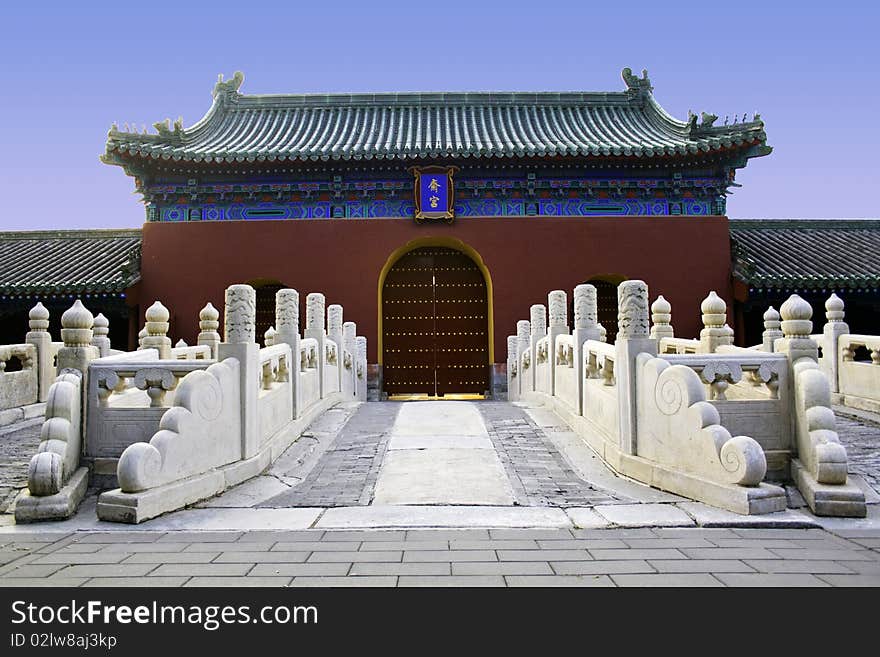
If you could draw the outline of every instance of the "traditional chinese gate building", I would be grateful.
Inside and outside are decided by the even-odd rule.
[[[440,394],[489,391],[505,357],[506,328],[514,325],[523,307],[546,301],[546,290],[591,281],[599,288],[601,321],[614,339],[617,282],[635,277],[662,291],[675,308],[697,308],[709,289],[733,302],[730,235],[725,209],[726,192],[749,159],[770,153],[760,116],[717,125],[714,115],[675,120],[655,101],[646,72],[640,78],[623,69],[624,91],[595,93],[420,93],[321,95],[247,95],[240,93],[243,75],[215,84],[212,105],[203,119],[185,129],[181,121],[155,124],[157,135],[110,130],[103,160],[131,174],[146,206],[138,298],[147,305],[159,297],[172,312],[172,335],[191,341],[198,330],[195,319],[207,299],[220,308],[224,287],[243,280],[265,288],[267,305],[278,285],[325,292],[360,321],[382,389],[389,394]],[[699,314],[675,316],[676,329],[689,336],[701,328]],[[417,175],[427,166],[450,188],[419,185]],[[417,215],[439,209],[455,216],[417,219]],[[345,262],[345,268],[324,266],[328,262]],[[269,322],[271,308],[260,308]]]

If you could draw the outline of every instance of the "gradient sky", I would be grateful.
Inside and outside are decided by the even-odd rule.
[[[3,63],[0,121],[4,134],[0,170],[0,230],[137,227],[144,221],[144,210],[123,170],[98,162],[111,122],[147,124],[181,115],[189,127],[208,110],[217,73],[245,72],[242,93],[293,93],[381,91],[507,91],[622,90],[621,68],[648,69],[658,102],[683,121],[689,109],[724,115],[761,112],[773,153],[737,173],[741,187],[727,200],[730,217],[880,217],[872,199],[880,179],[880,132],[875,127],[880,108],[880,40],[876,37],[880,9],[875,2],[791,3],[737,1],[711,2],[468,1],[308,2],[217,1],[200,5],[152,0],[148,2],[8,2],[0,13],[0,59]]]

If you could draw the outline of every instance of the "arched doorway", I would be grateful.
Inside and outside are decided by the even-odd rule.
[[[593,276],[585,282],[595,286],[597,294],[597,320],[606,330],[606,339],[608,343],[615,343],[618,326],[618,309],[617,288],[620,283],[627,279],[623,276],[615,274]]]
[[[453,393],[483,394],[490,389],[490,289],[480,264],[461,250],[447,246],[428,245],[411,248],[398,257],[384,272],[381,282],[380,327],[384,390],[389,396],[419,394],[442,396]]]
[[[274,326],[275,322],[275,298],[277,291],[287,286],[275,279],[255,279],[248,282],[248,284],[255,288],[256,298],[255,338],[258,343],[263,344],[264,335],[270,326]]]

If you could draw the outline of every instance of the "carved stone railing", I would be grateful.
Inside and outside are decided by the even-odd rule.
[[[838,390],[845,405],[880,413],[880,336],[874,336],[855,334],[846,334],[839,337],[838,368]],[[861,347],[869,353],[870,361],[865,360],[859,361],[855,360],[856,354]],[[834,356],[828,353],[829,358]]]
[[[614,345],[594,340],[589,340],[584,343],[582,351],[583,369],[582,401],[583,415],[594,430],[598,431],[605,439],[617,442],[619,435],[619,427],[617,390],[614,372],[616,353]]]
[[[170,350],[171,358],[181,360],[212,360],[212,354],[211,347],[207,345],[199,345],[195,346],[186,346],[174,347]]]
[[[156,350],[147,349],[96,360],[89,365],[87,400],[87,433],[85,455],[90,458],[117,459],[124,449],[132,443],[149,440],[158,428],[160,419],[174,402],[174,393],[181,379],[193,371],[206,369],[213,361],[205,360],[158,360]]]
[[[318,361],[318,351],[319,345],[317,340],[313,338],[305,338],[300,341],[299,353],[299,400],[300,408],[306,409],[320,400],[320,378],[321,374]]]
[[[552,367],[549,359],[553,356],[549,353],[551,342],[550,336],[546,336],[536,341],[535,354],[535,390],[547,394],[552,394]]]
[[[340,390],[340,380],[339,371],[340,365],[339,352],[339,348],[335,342],[328,338],[324,339],[323,370],[322,374],[324,381],[322,388],[322,398]]]
[[[659,342],[658,352],[661,354],[689,354],[698,353],[700,348],[700,341],[695,339],[673,338],[662,338]]]
[[[32,404],[38,402],[39,388],[38,371],[36,366],[37,350],[33,344],[15,344],[0,346],[0,410]],[[13,358],[19,361],[21,368],[17,371],[7,371],[7,365]]]
[[[706,392],[706,399],[718,410],[721,424],[733,434],[750,436],[761,445],[768,463],[768,478],[778,480],[787,478],[793,443],[791,423],[791,402],[787,360],[784,355],[761,352],[728,346],[718,347],[720,353],[685,355],[660,354],[661,358],[674,365],[684,365],[696,373]]]
[[[290,363],[292,359],[290,346],[284,343],[260,349],[260,389],[258,398],[260,434],[262,443],[293,420],[293,400],[291,392]]]
[[[575,365],[575,349],[574,338],[570,335],[560,334],[555,337],[555,378],[554,395],[568,405],[574,412],[578,412],[579,406],[578,398],[581,388],[577,379],[578,369]]]

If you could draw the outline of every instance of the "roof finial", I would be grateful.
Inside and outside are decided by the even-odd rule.
[[[627,86],[628,90],[650,92],[653,88],[651,85],[647,75],[647,69],[643,69],[641,78],[634,75],[629,67],[627,67],[622,70],[621,75]]]
[[[237,93],[243,81],[244,76],[241,71],[236,71],[231,79],[227,81],[223,81],[223,73],[219,75],[212,94],[216,98],[220,94],[232,94]]]

